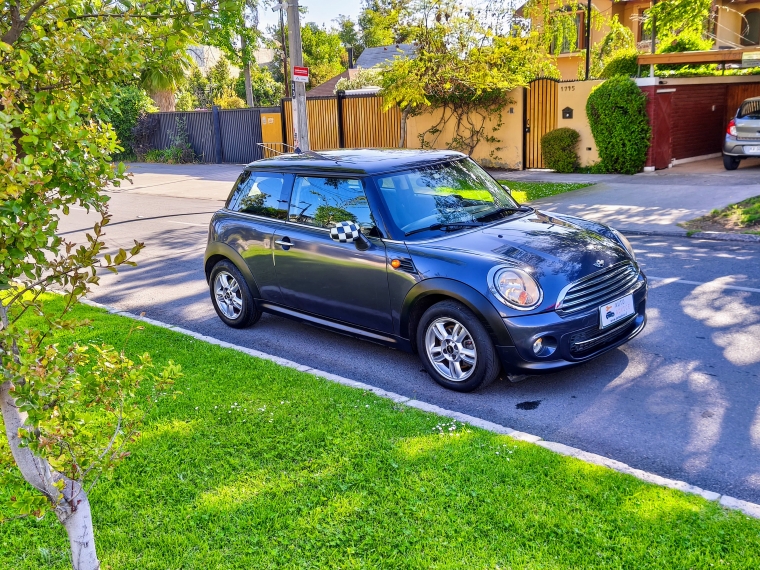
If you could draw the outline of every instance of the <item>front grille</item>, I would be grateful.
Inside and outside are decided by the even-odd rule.
[[[639,270],[629,261],[624,261],[573,283],[557,301],[557,313],[561,315],[571,314],[591,308],[596,307],[630,292],[638,282]]]
[[[577,332],[570,336],[570,351],[573,353],[587,352],[601,345],[617,340],[617,337],[621,336],[625,329],[635,320],[638,315],[634,314],[616,326],[609,330],[600,330],[596,327]]]

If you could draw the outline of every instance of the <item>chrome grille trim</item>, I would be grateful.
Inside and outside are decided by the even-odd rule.
[[[570,352],[582,352],[603,344],[614,337],[618,336],[622,331],[631,325],[639,315],[635,313],[609,330],[604,330],[597,336],[589,338],[585,340],[575,341],[571,340]]]
[[[631,261],[623,261],[608,268],[593,274],[571,284],[560,293],[556,306],[559,315],[570,314],[601,305],[606,302],[634,291],[638,288],[639,271]]]

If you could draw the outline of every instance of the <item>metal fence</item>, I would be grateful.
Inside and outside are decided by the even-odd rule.
[[[210,111],[175,112],[156,113],[158,120],[152,139],[151,147],[161,150],[171,148],[176,141],[182,138],[183,128],[191,147],[202,163],[227,163],[246,164],[264,157],[264,151],[262,147],[261,109],[254,108],[223,110],[215,107]]]

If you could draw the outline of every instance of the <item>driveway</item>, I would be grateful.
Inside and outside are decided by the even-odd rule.
[[[760,158],[743,161],[739,170],[729,172],[724,169],[720,158],[679,165],[669,169],[629,176],[623,175],[561,174],[544,171],[492,171],[498,179],[558,182],[592,182],[595,186],[535,201],[531,204],[542,209],[601,221],[621,230],[679,235],[686,235],[686,231],[676,224],[705,215],[709,212],[760,194]]]
[[[443,390],[430,379],[415,356],[334,334],[266,314],[254,328],[240,331],[223,326],[212,309],[202,269],[202,258],[210,216],[221,205],[230,183],[220,178],[238,173],[238,167],[215,167],[218,179],[197,184],[203,198],[177,197],[183,184],[165,184],[167,196],[138,177],[133,191],[128,186],[111,193],[112,223],[106,228],[109,247],[129,247],[135,238],[147,244],[136,268],[127,268],[118,275],[104,274],[91,299],[135,313],[146,312],[147,316],[383,388],[623,461],[629,465],[747,500],[760,503],[760,333],[760,244],[715,242],[682,238],[632,237],[639,260],[652,280],[648,308],[649,322],[644,332],[629,344],[575,369],[514,384],[503,379],[480,393],[460,394]],[[95,220],[82,210],[75,210],[60,223],[63,235],[80,240],[83,231]]]

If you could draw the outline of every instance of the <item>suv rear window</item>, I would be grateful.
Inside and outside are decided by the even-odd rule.
[[[246,170],[240,176],[237,181],[227,207],[230,210],[282,220],[287,219],[287,204],[281,200],[285,181],[285,177],[281,174],[250,171]]]

